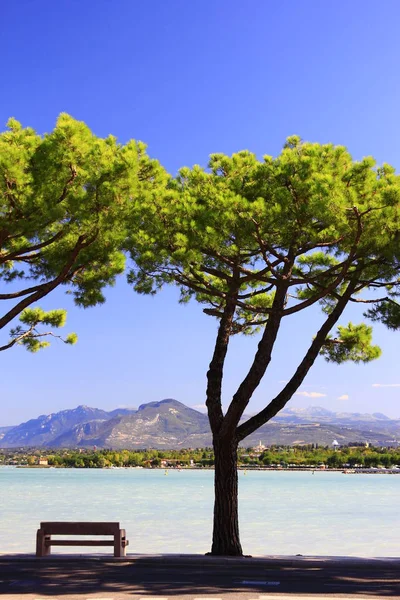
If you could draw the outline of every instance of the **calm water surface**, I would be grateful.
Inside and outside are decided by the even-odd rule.
[[[119,521],[127,531],[130,553],[204,553],[210,549],[213,499],[213,471],[168,471],[167,477],[162,470],[126,469],[82,470],[76,469],[21,469],[4,466],[0,471],[0,552],[34,552],[36,530],[41,520],[56,520]],[[345,475],[335,472],[291,472],[241,471],[239,475],[241,540],[245,552],[253,555],[274,554],[385,556],[400,556],[400,513],[398,507],[400,491],[400,475]],[[99,547],[98,552],[111,551]],[[55,547],[52,552],[64,551]]]

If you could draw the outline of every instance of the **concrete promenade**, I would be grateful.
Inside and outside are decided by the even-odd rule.
[[[54,600],[157,600],[276,600],[288,597],[306,600],[310,598],[338,598],[344,599],[400,598],[400,558],[376,558],[372,559],[337,557],[301,557],[279,556],[234,558],[197,555],[140,555],[130,554],[125,558],[114,558],[103,555],[55,555],[39,559],[32,555],[0,555],[0,595],[3,600],[41,600],[48,597]]]

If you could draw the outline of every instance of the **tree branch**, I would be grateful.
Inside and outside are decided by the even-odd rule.
[[[30,288],[27,288],[18,292],[11,293],[7,294],[0,294],[0,300],[10,300],[35,292],[44,287],[48,284],[46,283],[42,284],[39,284]]]
[[[61,230],[56,234],[52,237],[44,242],[37,244],[33,246],[28,246],[24,247],[19,250],[12,252],[7,255],[0,255],[0,262],[2,263],[13,260],[18,257],[29,252],[34,252],[50,245],[59,239],[65,234],[65,230]]]
[[[321,327],[311,344],[306,354],[292,377],[280,393],[261,411],[239,426],[236,431],[239,442],[255,431],[271,419],[281,410],[292,397],[303,381],[318,355],[325,341],[327,336],[340,317],[354,291],[355,285],[355,281],[349,283],[348,288],[338,302],[336,306]]]
[[[343,281],[346,276],[352,262],[354,260],[363,229],[360,213],[355,206],[351,209],[355,215],[357,222],[357,229],[355,238],[347,259],[344,261],[342,270],[329,286],[323,288],[321,292],[315,296],[293,307],[286,309],[284,314],[287,315],[293,314],[301,310],[310,306],[322,298],[327,295],[337,287],[341,281]]]
[[[88,242],[85,242],[84,236],[80,236],[75,246],[71,252],[68,260],[60,272],[58,276],[51,281],[41,286],[41,288],[17,304],[7,313],[0,319],[0,329],[4,328],[4,327],[23,310],[33,303],[47,295],[51,291],[57,287],[60,283],[66,279],[77,257],[82,249],[88,245]]]
[[[0,351],[2,351],[6,350],[10,348],[16,344],[21,340],[26,337],[30,335],[35,328],[35,327],[34,323],[27,331],[18,336],[12,340],[6,345],[0,346]]]
[[[72,184],[74,180],[77,176],[77,172],[75,167],[71,164],[70,163],[69,168],[71,172],[71,176],[70,177],[66,183],[60,196],[56,202],[58,204],[60,204],[66,197],[68,191],[68,187]]]
[[[222,388],[223,370],[232,328],[233,319],[236,308],[236,298],[238,291],[238,276],[234,273],[230,288],[227,294],[224,310],[220,320],[217,337],[212,358],[207,375],[207,380],[206,403],[211,428],[213,435],[218,433],[224,418],[222,410],[221,397]]]
[[[375,303],[387,301],[393,301],[387,296],[384,297],[373,299],[368,300],[366,299],[352,298],[348,299],[352,302],[357,303]]]
[[[65,343],[69,343],[61,337],[63,336],[55,334],[51,331],[40,333],[32,333],[35,329],[35,325],[32,325],[30,329],[15,338],[9,343],[6,345],[0,346],[0,351],[6,350],[12,347],[23,339],[30,336],[33,338],[47,337],[50,336],[61,340]]]
[[[253,393],[259,384],[271,360],[272,353],[283,315],[283,310],[286,302],[287,288],[287,279],[289,278],[293,268],[295,258],[293,250],[289,248],[288,259],[283,270],[282,277],[283,281],[277,286],[269,318],[266,324],[265,329],[252,364],[247,375],[242,382],[234,395],[223,422],[221,430],[223,434],[229,433],[236,428],[245,409],[248,404]]]

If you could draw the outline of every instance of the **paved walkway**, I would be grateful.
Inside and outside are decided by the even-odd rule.
[[[125,558],[118,559],[101,555],[55,555],[38,559],[32,555],[0,555],[0,594],[3,600],[41,600],[51,598],[55,600],[275,600],[286,597],[306,599],[313,598],[338,598],[344,599],[400,598],[400,558],[375,558],[275,556],[245,558],[215,557],[199,555],[129,555]]]

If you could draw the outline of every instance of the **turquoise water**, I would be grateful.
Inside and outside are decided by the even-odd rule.
[[[0,471],[0,553],[17,552],[34,552],[36,530],[41,520],[56,520],[119,521],[127,531],[130,553],[204,553],[210,549],[213,497],[213,471],[169,471],[167,477],[162,470],[128,469],[83,470],[75,469],[21,469],[4,466]],[[335,472],[300,472],[242,471],[239,475],[240,529],[243,548],[246,553],[255,555],[278,554],[380,556],[400,556],[400,513],[398,506],[400,487],[400,475],[345,475]],[[109,548],[100,548],[95,552],[110,552]],[[63,550],[56,547],[54,553]],[[85,551],[77,547],[76,552]]]

